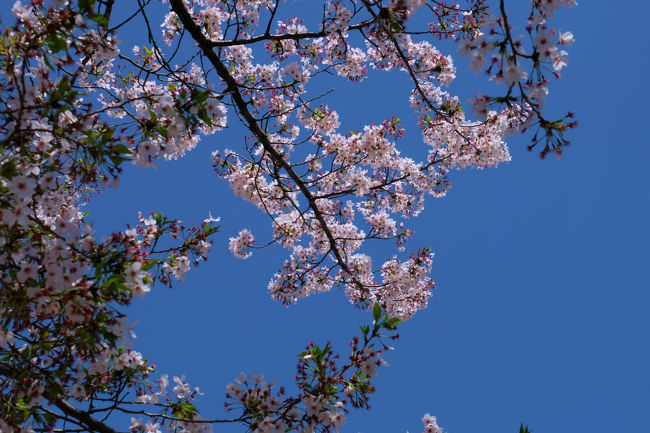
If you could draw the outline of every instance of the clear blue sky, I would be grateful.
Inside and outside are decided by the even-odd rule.
[[[649,1],[626,2],[625,8],[604,0],[583,0],[577,9],[561,10],[556,23],[576,36],[562,80],[552,83],[547,107],[556,114],[574,110],[580,123],[561,162],[525,151],[530,136],[509,139],[513,161],[496,169],[457,172],[452,176],[453,188],[446,198],[428,200],[424,214],[412,223],[417,232],[410,248],[430,246],[436,254],[433,272],[438,288],[427,309],[402,326],[396,350],[385,356],[391,365],[380,370],[371,411],[352,411],[342,432],[421,432],[421,416],[427,412],[437,416],[441,426],[450,433],[516,432],[521,421],[538,433],[650,432],[650,285],[648,281],[650,201],[650,139],[647,132],[648,68],[646,20],[650,13]],[[209,211],[223,219],[210,260],[172,290],[158,287],[129,310],[138,334],[137,347],[165,373],[185,376],[206,393],[200,406],[207,416],[221,416],[225,386],[241,371],[264,374],[292,387],[296,356],[310,340],[321,344],[329,339],[345,354],[348,341],[369,318],[369,314],[355,310],[338,291],[308,299],[288,309],[272,301],[265,287],[287,253],[279,247],[258,252],[244,262],[228,253],[228,238],[247,226],[260,238],[270,237],[270,224],[254,207],[233,196],[226,184],[215,177],[208,157],[214,149],[237,148],[242,142],[241,128],[233,128],[202,141],[198,148],[180,160],[161,164],[157,170],[128,167],[117,190],[109,190],[89,207],[98,232],[122,230],[126,223],[135,223],[138,209],[146,213],[159,209],[190,224],[203,220]],[[394,113],[412,124],[403,74],[379,74],[356,87],[338,81],[341,91],[330,102],[341,110],[345,128],[356,129]],[[478,81],[461,57],[454,55],[460,74],[451,91],[465,98],[474,95]],[[417,155],[424,146],[414,132],[403,141],[404,153]]]

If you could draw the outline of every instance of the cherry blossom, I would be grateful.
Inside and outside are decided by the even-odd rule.
[[[422,213],[426,200],[449,194],[453,170],[494,167],[511,160],[505,137],[535,128],[531,149],[541,143],[541,155],[563,152],[565,131],[576,126],[572,112],[554,121],[544,116],[549,77],[557,79],[569,62],[567,48],[575,42],[572,32],[552,28],[552,17],[560,8],[577,6],[576,0],[533,0],[526,27],[511,26],[503,0],[497,8],[488,8],[483,0],[472,0],[464,6],[424,0],[325,1],[320,24],[307,24],[282,2],[270,0],[167,0],[163,24],[149,22],[150,3],[140,3],[134,14],[147,22],[147,44],[124,50],[119,31],[131,21],[115,22],[112,0],[16,0],[0,38],[0,258],[2,297],[0,304],[0,431],[84,431],[114,433],[113,413],[132,414],[130,432],[209,432],[217,423],[238,422],[255,432],[305,431],[336,432],[344,425],[350,408],[369,407],[372,384],[399,323],[427,307],[435,286],[432,276],[433,254],[427,247],[412,248],[409,219]],[[219,219],[209,215],[203,222],[188,226],[157,211],[134,216],[135,223],[99,240],[84,206],[108,186],[117,186],[125,162],[144,170],[184,155],[237,120],[251,133],[244,141],[213,152],[212,161],[217,176],[229,183],[234,194],[268,216],[271,229],[240,230],[228,243],[236,258],[251,259],[253,249],[279,244],[288,257],[267,285],[272,298],[285,304],[338,287],[356,307],[371,309],[373,321],[351,340],[349,355],[335,352],[332,345],[309,344],[299,358],[294,394],[257,375],[242,375],[226,387],[226,410],[237,411],[233,418],[203,418],[194,404],[202,393],[182,376],[172,376],[172,389],[167,375],[159,375],[145,355],[133,349],[135,335],[124,313],[134,297],[145,297],[160,284],[170,286],[207,259]],[[328,80],[362,83],[372,70],[400,72],[411,88],[407,95],[419,132],[426,156],[417,160],[402,143],[407,129],[396,115],[368,124],[342,127],[341,113],[320,90]],[[464,111],[464,104],[454,93],[456,63],[436,45],[442,38],[454,41],[472,69],[502,86],[502,96],[478,95],[469,101],[474,117]],[[395,242],[396,254],[388,258],[374,257],[371,244],[383,240]],[[426,432],[442,432],[433,416],[422,418]],[[182,44],[181,37],[191,40],[191,49]]]

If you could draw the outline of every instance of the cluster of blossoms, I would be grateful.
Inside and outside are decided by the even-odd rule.
[[[243,373],[232,383],[226,385],[226,411],[239,410],[254,433],[271,433],[295,430],[303,432],[338,432],[345,423],[349,407],[368,407],[368,399],[374,388],[371,384],[371,379],[377,376],[376,367],[388,364],[381,358],[384,351],[389,348],[382,339],[397,339],[396,329],[399,319],[389,317],[381,312],[380,304],[374,304],[372,325],[362,327],[363,338],[356,337],[350,342],[351,352],[345,362],[341,362],[341,356],[334,352],[329,342],[322,348],[311,342],[300,355],[297,378],[299,393],[296,397],[287,395],[284,387],[274,390],[275,384],[265,382],[262,375],[247,375]]]
[[[436,417],[426,413],[422,419],[422,421],[424,425],[424,433],[443,433],[443,429],[438,426]]]
[[[525,30],[526,34],[515,35],[508,22],[508,18],[501,2],[501,13],[497,16],[487,9],[482,12],[478,19],[483,24],[466,38],[460,41],[459,48],[460,54],[471,59],[470,67],[478,73],[485,71],[493,82],[505,84],[509,89],[505,97],[492,97],[480,94],[471,100],[474,112],[479,116],[486,116],[492,106],[500,106],[516,101],[528,111],[527,116],[523,125],[524,129],[536,125],[538,129],[529,150],[544,140],[544,146],[541,152],[542,158],[550,152],[555,152],[560,155],[563,147],[570,143],[562,136],[565,130],[578,126],[576,121],[566,121],[573,118],[573,114],[569,113],[560,119],[552,121],[545,118],[542,112],[548,93],[548,85],[547,72],[559,79],[561,70],[568,65],[568,52],[563,49],[575,43],[573,33],[549,27],[547,22],[560,7],[577,7],[577,0],[534,0]]]
[[[184,376],[180,377],[174,376],[172,379],[175,384],[170,395],[167,389],[170,384],[167,375],[163,375],[154,383],[138,389],[136,398],[132,401],[123,403],[117,410],[133,414],[144,414],[148,416],[148,420],[144,422],[142,417],[131,417],[131,423],[128,430],[132,433],[162,433],[163,430],[176,432],[195,433],[212,433],[214,424],[201,416],[193,403],[199,395],[203,395],[198,387],[191,388]],[[144,405],[155,405],[164,409],[155,415],[136,409]]]
[[[209,236],[217,230],[210,218],[197,227],[186,227],[159,214],[144,219],[135,227],[97,239],[83,207],[100,189],[117,182],[122,162],[179,155],[178,147],[197,128],[208,134],[219,128],[225,110],[211,101],[209,94],[176,86],[174,95],[199,95],[192,104],[171,100],[172,110],[159,109],[166,92],[158,96],[153,85],[147,94],[135,90],[122,94],[112,69],[119,52],[118,41],[107,27],[107,17],[95,11],[91,2],[79,2],[78,7],[65,0],[14,4],[11,12],[17,22],[0,35],[0,254],[0,375],[0,415],[2,432],[11,432],[29,419],[40,428],[53,428],[59,420],[45,409],[45,401],[65,412],[70,410],[68,399],[82,401],[115,395],[133,389],[153,371],[140,352],[128,349],[133,334],[121,308],[148,292],[156,281],[171,285],[172,278],[182,279],[189,266],[206,258],[210,245]],[[186,116],[182,134],[170,132],[186,110],[210,113],[212,124]],[[147,103],[151,116],[159,116],[154,135],[136,113]],[[119,118],[132,115],[129,106],[136,107],[130,131],[125,121],[113,127],[102,113]],[[141,149],[157,139],[162,152],[143,157]],[[135,74],[128,87],[137,89]]]
[[[350,9],[343,1],[328,1],[320,29],[310,31],[298,17],[275,21],[276,3],[257,1],[237,2],[243,11],[240,19],[245,32],[228,25],[233,12],[228,2],[195,1],[190,5],[174,0],[163,27],[166,41],[170,45],[183,27],[201,47],[199,53],[209,60],[253,138],[243,151],[216,151],[213,156],[216,173],[227,180],[235,193],[271,216],[273,231],[271,243],[278,243],[290,250],[289,257],[268,285],[273,298],[287,304],[337,286],[343,288],[351,301],[362,308],[376,303],[404,320],[426,306],[434,283],[429,276],[431,258],[403,261],[396,256],[379,265],[362,248],[368,239],[394,239],[402,250],[412,232],[404,225],[406,218],[420,214],[426,194],[443,197],[450,188],[449,174],[453,169],[493,167],[511,160],[504,136],[530,127],[536,120],[545,131],[561,131],[573,125],[547,121],[541,115],[539,88],[521,71],[523,60],[533,60],[533,68],[540,69],[542,60],[557,64],[553,56],[565,54],[538,37],[533,37],[533,54],[527,57],[520,43],[513,43],[505,12],[497,19],[487,11],[482,1],[472,2],[466,10],[457,5],[443,8],[438,1],[432,8],[434,19],[427,34],[459,40],[461,52],[473,58],[473,65],[480,70],[492,53],[493,80],[508,85],[506,98],[478,97],[473,101],[479,120],[467,119],[459,99],[446,90],[456,77],[452,56],[444,55],[428,41],[415,39],[421,32],[406,29],[410,18],[423,8],[427,1],[353,2]],[[395,69],[404,72],[412,82],[411,105],[420,118],[419,127],[429,150],[427,160],[419,162],[400,153],[396,141],[406,132],[396,117],[343,135],[336,109],[304,100],[311,83],[323,72],[330,71],[347,80],[362,81],[370,69],[389,71]],[[229,242],[234,256],[247,259],[257,247],[253,233],[246,229]],[[547,17],[553,10],[547,3],[533,3],[532,17]],[[268,57],[261,63],[254,62],[253,51],[257,44],[263,44]],[[530,31],[545,35],[544,20],[531,18]],[[408,275],[409,288],[394,283],[397,275]],[[351,34],[361,35],[362,44],[353,45]],[[514,88],[521,88],[520,98],[511,96]],[[573,39],[565,31],[563,44]],[[501,106],[494,110],[487,108],[493,103]]]
[[[123,120],[127,118],[140,130],[139,139],[133,149],[132,159],[135,164],[143,166],[154,166],[157,159],[176,159],[196,146],[200,139],[200,134],[210,135],[226,126],[226,108],[219,100],[221,96],[213,92],[206,84],[201,68],[196,64],[171,67],[158,62],[156,49],[135,46],[132,51],[136,57],[132,61],[137,72],[126,77],[113,75],[109,72],[113,66],[110,62],[103,64],[102,91],[99,101],[110,117]],[[165,75],[164,84],[148,78],[152,75]]]
[[[10,10],[15,23],[0,34],[0,364],[0,431],[115,431],[90,414],[106,416],[118,411],[148,418],[133,418],[131,432],[204,432],[214,423],[234,421],[202,419],[192,401],[201,393],[177,376],[171,396],[166,375],[151,383],[153,368],[140,352],[130,349],[133,334],[122,310],[134,297],[146,295],[157,282],[170,285],[207,257],[218,219],[210,217],[197,226],[187,227],[158,213],[142,216],[136,225],[98,240],[82,207],[103,188],[116,185],[124,162],[154,167],[160,159],[176,159],[195,147],[201,138],[227,127],[227,112],[234,112],[252,134],[243,147],[213,153],[214,170],[230,184],[236,195],[252,203],[272,219],[272,242],[289,249],[289,257],[268,284],[273,298],[289,305],[306,296],[340,287],[357,307],[373,307],[374,325],[362,328],[363,337],[352,340],[350,355],[342,363],[329,346],[309,345],[298,363],[298,396],[288,398],[258,377],[243,376],[227,388],[228,408],[242,411],[237,420],[253,431],[339,431],[349,407],[368,407],[371,383],[387,346],[373,344],[426,306],[434,286],[430,274],[433,255],[428,249],[374,263],[365,241],[393,239],[401,253],[412,232],[404,222],[422,211],[425,196],[443,197],[450,188],[449,174],[453,169],[492,167],[510,160],[505,135],[538,126],[532,145],[545,139],[542,156],[567,144],[561,133],[576,123],[546,119],[542,113],[547,92],[546,72],[558,77],[568,61],[564,47],[573,44],[573,34],[548,27],[547,21],[560,6],[574,7],[575,0],[533,0],[527,26],[529,46],[513,34],[502,1],[499,15],[491,14],[482,0],[470,0],[466,7],[425,0],[327,0],[319,28],[309,29],[300,18],[281,16],[281,3],[270,0],[168,0],[170,9],[162,25],[162,38],[172,51],[156,44],[144,1],[132,17],[110,28],[114,0],[18,0]],[[343,133],[338,111],[308,94],[324,75],[335,75],[349,81],[364,81],[370,70],[403,72],[413,85],[408,97],[429,154],[421,162],[402,154],[396,142],[406,133],[400,120],[393,117]],[[469,119],[450,89],[456,74],[453,60],[426,39],[456,40],[476,71],[485,69],[494,82],[506,85],[505,97],[477,96],[472,102],[478,119]],[[123,53],[115,31],[140,14],[146,22],[150,46],[135,46],[130,57]],[[252,232],[244,228],[229,244],[234,256],[246,259],[257,246]],[[182,50],[180,34],[190,37],[199,48],[176,66],[170,63]],[[412,28],[415,14],[431,13],[427,29]],[[425,431],[440,432],[434,417],[424,416]],[[88,402],[88,411],[79,410],[70,403]],[[157,407],[158,414],[139,409]]]

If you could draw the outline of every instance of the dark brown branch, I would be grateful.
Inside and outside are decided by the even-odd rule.
[[[224,41],[207,41],[208,46],[219,47],[251,44],[263,41],[271,41],[292,40],[297,41],[303,39],[307,39],[323,37],[327,36],[329,33],[324,30],[319,32],[290,33],[278,35],[265,34],[258,36],[245,39],[236,39]],[[347,30],[359,30],[371,24],[374,19],[349,26]],[[202,33],[200,34],[205,38]]]
[[[116,430],[92,417],[88,413],[73,406],[62,398],[59,398],[55,400],[50,400],[50,403],[56,407],[69,417],[77,421],[81,425],[85,426],[88,430],[99,433],[119,433]],[[5,364],[0,364],[0,375],[9,378],[15,378],[17,373],[16,370]]]
[[[78,420],[90,430],[99,433],[119,433],[111,427],[99,421],[92,417],[87,413],[81,410],[76,408],[66,401],[62,399],[60,399],[53,402],[52,403],[64,413],[69,416]]]
[[[170,0],[171,8],[177,15],[185,28],[191,35],[205,55],[213,65],[221,79],[225,82],[227,88],[225,93],[229,93],[234,101],[249,130],[254,134],[269,155],[273,162],[286,171],[299,188],[303,195],[307,199],[309,206],[313,209],[315,218],[320,224],[330,244],[330,249],[335,256],[338,263],[345,272],[350,274],[348,266],[338,250],[336,241],[325,220],[324,216],[317,205],[316,199],[293,168],[273,146],[265,132],[260,127],[257,120],[250,111],[239,89],[239,85],[213,49],[214,43],[208,40],[184,6],[182,0]]]

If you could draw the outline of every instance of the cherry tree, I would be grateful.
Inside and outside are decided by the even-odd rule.
[[[3,18],[0,39],[0,275],[0,432],[113,432],[211,431],[215,425],[236,423],[253,432],[338,432],[350,409],[368,407],[374,378],[399,324],[427,306],[434,283],[430,276],[433,254],[428,248],[407,247],[412,231],[406,223],[422,211],[426,197],[443,197],[450,189],[449,173],[459,169],[493,167],[510,160],[505,136],[532,130],[531,149],[560,155],[567,143],[563,132],[576,126],[571,114],[549,120],[543,112],[549,79],[559,78],[568,61],[566,47],[573,43],[573,34],[553,28],[551,20],[558,8],[576,6],[575,0],[532,0],[527,24],[512,27],[504,1],[468,0],[456,4],[435,0],[327,0],[320,3],[321,18],[311,28],[302,20],[300,8],[314,9],[314,4],[266,0],[163,0],[167,12],[162,25],[150,19],[151,0],[127,2],[133,14],[120,23],[113,19],[115,0],[18,0]],[[349,352],[310,343],[298,359],[295,394],[256,375],[240,375],[226,388],[225,414],[200,414],[193,403],[201,394],[181,377],[162,374],[134,347],[125,310],[134,297],[144,297],[154,284],[171,285],[206,259],[219,227],[211,215],[189,227],[159,212],[139,216],[135,225],[98,240],[83,208],[99,191],[117,183],[125,163],[149,168],[179,157],[238,121],[249,131],[233,148],[213,152],[214,171],[229,184],[235,195],[255,205],[270,221],[270,230],[243,228],[228,244],[234,256],[247,260],[256,249],[278,244],[288,251],[283,265],[270,279],[268,288],[273,299],[288,305],[306,297],[337,288],[357,307],[371,310],[372,322],[351,340]],[[408,97],[428,156],[418,161],[399,151],[406,130],[397,116],[343,132],[338,112],[317,89],[321,82],[346,80],[362,84],[370,71],[399,71],[412,88]],[[453,57],[436,49],[445,39],[454,43],[476,72],[501,85],[499,95],[478,94],[465,104],[451,92],[456,73]],[[136,18],[144,21],[142,43],[131,49],[120,45],[120,30]],[[395,255],[382,261],[363,247],[370,238],[395,242]],[[442,432],[434,416],[422,418],[425,432]]]

